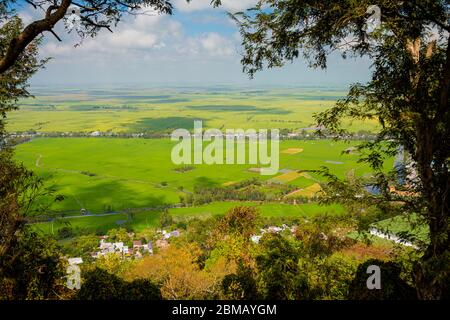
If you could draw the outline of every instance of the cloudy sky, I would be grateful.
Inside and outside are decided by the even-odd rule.
[[[233,84],[254,86],[259,85],[344,85],[357,81],[365,81],[368,77],[369,62],[364,60],[343,59],[338,55],[331,56],[328,70],[309,70],[304,62],[299,60],[280,69],[269,70],[258,73],[252,81],[243,73],[240,63],[240,37],[234,24],[226,15],[226,11],[235,12],[252,6],[255,0],[223,0],[223,7],[217,10],[209,6],[210,0],[194,0],[189,4],[182,0],[174,0],[175,11],[173,16],[161,15],[142,15],[135,17],[128,17],[111,33],[105,30],[96,38],[83,40],[80,46],[74,47],[79,39],[62,31],[62,24],[55,28],[64,42],[59,42],[50,34],[46,34],[41,54],[45,57],[53,57],[44,70],[40,71],[33,79],[33,85],[77,84],[82,85],[139,83],[143,85],[188,85]],[[19,11],[26,22],[40,17],[41,13],[35,11],[25,4]]]

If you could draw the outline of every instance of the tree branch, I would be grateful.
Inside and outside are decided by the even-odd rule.
[[[5,56],[0,61],[0,75],[6,72],[15,62],[19,56],[32,41],[40,34],[45,31],[51,32],[56,23],[61,20],[64,16],[71,3],[71,0],[63,0],[59,6],[53,5],[48,8],[44,19],[35,21],[30,24],[16,37],[9,43]]]

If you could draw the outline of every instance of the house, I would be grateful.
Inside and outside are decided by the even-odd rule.
[[[147,247],[150,254],[153,254],[153,244],[150,240],[150,242],[148,242]]]
[[[172,237],[178,237],[180,236],[180,232],[178,230],[174,230],[174,231],[167,233],[164,229],[163,231],[163,235],[164,239],[168,239]]]
[[[175,230],[171,232],[171,237],[179,237],[180,235],[180,234],[179,230]]]
[[[101,136],[101,132],[99,131],[95,131],[91,133],[90,136],[95,137]]]
[[[109,242],[106,242],[102,239],[101,238],[100,245],[100,249],[103,250],[108,250],[109,248],[113,247],[113,244]]]
[[[257,244],[258,244],[262,236],[260,235],[254,235],[251,237],[251,241]]]
[[[149,242],[147,243],[149,244],[144,244],[143,243],[142,248],[144,252],[148,252],[149,254],[153,254],[153,245],[151,241]]]
[[[133,241],[133,249],[138,249],[142,248],[143,244],[142,246],[142,241],[138,240],[139,241]]]
[[[279,227],[273,226],[269,226],[268,228],[268,232],[273,233],[278,233],[282,231],[283,229]]]
[[[69,265],[77,265],[83,263],[83,261],[81,257],[77,257],[73,258],[68,258],[68,261]]]
[[[128,246],[123,246],[122,251],[123,254],[128,254],[129,250]]]
[[[169,246],[169,242],[168,244],[167,240],[163,239],[161,240],[157,240],[156,243],[156,247],[161,248],[159,249],[165,248]]]
[[[121,252],[124,245],[123,242],[115,242],[117,243],[113,243],[113,245],[114,249],[120,252],[120,250]]]

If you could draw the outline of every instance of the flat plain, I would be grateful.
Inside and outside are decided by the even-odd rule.
[[[42,177],[47,185],[65,196],[65,200],[54,205],[53,209],[57,211],[80,212],[81,208],[93,213],[102,213],[112,211],[120,211],[130,208],[146,208],[178,203],[181,193],[192,192],[197,187],[220,187],[228,183],[255,178],[265,181],[270,180],[303,188],[309,187],[321,181],[321,177],[313,172],[305,174],[296,174],[300,170],[317,170],[324,166],[328,167],[333,173],[342,178],[351,173],[358,176],[371,174],[368,165],[358,163],[358,155],[341,153],[350,144],[328,140],[297,140],[281,141],[280,150],[291,148],[303,148],[304,152],[293,154],[280,153],[280,170],[290,170],[289,174],[281,172],[273,176],[264,176],[250,170],[254,165],[249,164],[217,165],[198,164],[193,166],[192,170],[185,171],[175,170],[183,166],[173,164],[171,160],[171,151],[176,142],[165,139],[76,138],[39,138],[16,147],[16,158]],[[390,168],[393,164],[386,163],[386,169]],[[330,160],[336,162],[332,164],[326,162]]]
[[[371,177],[371,169],[366,165],[358,162],[359,156],[356,152],[342,152],[358,143],[318,139],[298,140],[283,140],[280,144],[280,171],[272,176],[259,175],[259,165],[251,164],[216,165],[196,164],[187,170],[171,161],[171,150],[176,143],[167,138],[132,138],[90,137],[91,132],[100,131],[104,136],[113,133],[140,133],[167,134],[178,128],[193,130],[194,120],[203,120],[203,128],[230,129],[277,129],[306,134],[312,139],[316,125],[313,115],[329,108],[338,100],[345,96],[345,88],[283,88],[259,89],[224,87],[163,89],[159,88],[141,89],[125,87],[80,90],[40,88],[36,93],[36,98],[21,101],[21,107],[9,117],[8,128],[11,132],[57,134],[58,138],[36,138],[16,146],[16,159],[37,173],[43,180],[45,186],[64,196],[64,200],[51,206],[49,214],[57,217],[63,215],[72,217],[36,224],[35,227],[45,232],[54,233],[68,222],[75,228],[91,232],[104,232],[125,223],[135,230],[157,226],[162,207],[178,205],[181,197],[203,188],[221,188],[252,179],[257,179],[267,185],[285,185],[293,190],[282,199],[299,196],[310,197],[320,192],[323,178],[313,171],[327,166],[337,177],[360,176]],[[313,203],[294,205],[280,202],[230,201],[216,201],[208,204],[169,209],[170,214],[180,219],[221,215],[234,205],[257,206],[265,217],[306,217],[317,214],[341,214],[344,210],[339,204],[326,207]],[[377,127],[375,122],[346,122],[351,131],[374,131]],[[393,159],[385,163],[385,170],[392,169]],[[90,216],[77,217],[81,212],[89,212]],[[73,137],[75,133],[82,133],[89,137]]]
[[[35,98],[21,101],[19,110],[10,113],[8,127],[9,131],[70,132],[90,132],[94,131],[113,132],[147,132],[166,133],[178,128],[192,128],[194,120],[203,120],[205,128],[262,128],[269,129],[273,128],[294,130],[315,127],[313,114],[327,109],[333,105],[337,99],[345,98],[346,88],[296,88],[260,89],[228,87],[219,86],[206,88],[176,88],[172,89],[152,88],[139,89],[127,87],[77,90],[68,88],[52,89],[44,88],[36,89]],[[353,131],[376,129],[376,121],[347,123]]]

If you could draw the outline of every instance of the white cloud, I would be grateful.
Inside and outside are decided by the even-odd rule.
[[[106,30],[102,30],[97,37],[84,39],[82,43],[75,48],[74,45],[80,40],[73,34],[66,38],[62,42],[58,42],[49,34],[46,38],[46,42],[41,51],[43,57],[55,57],[50,63],[55,66],[69,63],[73,65],[100,67],[110,66],[116,68],[131,68],[148,66],[157,64],[164,65],[168,63],[205,63],[209,61],[238,61],[236,46],[236,40],[233,35],[225,36],[215,32],[206,32],[195,35],[186,34],[181,23],[170,16],[162,15],[151,16],[145,15],[140,15],[135,17],[128,17],[111,33]],[[61,35],[65,35],[64,30],[56,30]]]
[[[208,33],[199,39],[199,41],[203,49],[213,54],[222,56],[233,55],[233,45],[230,40],[223,37],[216,33]]]
[[[213,32],[208,32],[196,37],[187,38],[181,42],[176,45],[176,50],[180,57],[184,59],[188,58],[200,60],[219,58],[230,57],[236,52],[234,43],[229,39],[222,36],[217,33]]]
[[[210,9],[214,8],[211,5],[211,0],[193,0],[189,3],[185,0],[174,0],[173,2],[176,10],[184,12],[190,12]],[[228,11],[235,12],[244,10],[252,7],[259,1],[255,0],[222,0],[222,4],[221,8],[222,8]]]
[[[57,57],[61,55],[77,55],[82,54],[86,56],[92,54],[94,57],[96,53],[107,53],[110,55],[128,53],[138,50],[157,50],[164,47],[164,39],[169,38],[180,38],[182,34],[181,24],[174,20],[169,19],[169,17],[159,16],[138,15],[123,22],[111,33],[106,30],[102,30],[97,37],[91,38],[83,39],[81,45],[74,49],[74,46],[80,39],[74,34],[60,43],[48,38],[46,43],[43,48],[42,54]],[[65,33],[62,29],[61,33]]]

